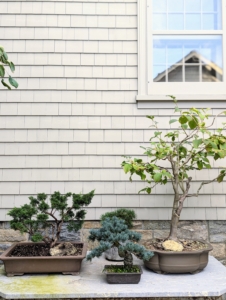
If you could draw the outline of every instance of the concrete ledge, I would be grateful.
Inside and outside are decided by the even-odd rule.
[[[226,292],[226,268],[212,256],[210,256],[209,264],[201,273],[193,275],[188,274],[172,275],[160,275],[147,270],[143,266],[143,274],[139,284],[129,285],[111,285],[106,282],[105,274],[102,273],[103,265],[112,263],[106,261],[104,258],[94,259],[91,263],[84,260],[82,264],[82,269],[79,276],[61,275],[28,275],[17,277],[6,277],[4,271],[4,267],[0,267],[0,297],[7,299],[34,299],[45,298],[43,299],[70,298],[158,298],[171,297],[175,298],[186,297],[201,297],[199,298],[212,297],[217,298]],[[135,259],[134,263],[143,265],[142,261]]]

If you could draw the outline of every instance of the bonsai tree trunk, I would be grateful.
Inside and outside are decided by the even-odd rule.
[[[180,182],[178,176],[176,176],[175,179],[172,183],[175,195],[174,197],[174,201],[173,206],[171,219],[170,232],[168,239],[171,240],[177,241],[178,240],[177,233],[178,226],[180,218],[181,212],[182,211],[184,202],[188,195],[188,192],[190,188],[190,183],[192,179],[192,177],[189,177],[186,182],[186,189],[183,188],[183,182]],[[183,192],[182,196],[181,194],[180,196],[179,190],[180,186],[182,186]]]

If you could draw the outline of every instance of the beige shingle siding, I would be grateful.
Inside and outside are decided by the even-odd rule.
[[[10,59],[16,63],[15,77],[19,80],[20,88],[9,92],[0,87],[0,207],[0,221],[8,220],[7,211],[14,206],[26,203],[27,196],[41,192],[51,193],[57,190],[64,192],[86,192],[92,189],[96,189],[96,195],[88,210],[87,219],[98,219],[102,213],[118,207],[127,207],[134,208],[139,219],[165,220],[170,218],[172,198],[172,187],[168,185],[156,187],[153,194],[149,196],[136,194],[145,185],[138,180],[130,183],[120,167],[123,155],[142,155],[143,151],[139,145],[148,145],[151,132],[146,115],[155,114],[163,131],[168,129],[172,110],[160,106],[158,109],[137,109],[135,98],[137,91],[137,11],[136,0],[71,0],[32,1],[9,0],[0,2],[0,42],[9,54]],[[200,219],[226,219],[225,200],[226,186],[216,184],[204,188],[198,200],[191,198],[186,202],[182,217],[187,220]],[[216,173],[219,164],[215,163],[213,172],[208,170],[203,173],[203,178],[209,179],[212,172]],[[200,176],[194,172],[193,176],[199,185]]]

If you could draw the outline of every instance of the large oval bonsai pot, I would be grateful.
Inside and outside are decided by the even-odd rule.
[[[149,269],[157,273],[163,274],[172,273],[189,273],[194,274],[198,273],[204,269],[208,263],[208,258],[209,252],[214,248],[208,243],[206,243],[207,247],[201,250],[186,251],[178,252],[174,251],[170,251],[152,250],[154,252],[154,256],[148,261],[144,261],[144,265]]]
[[[87,249],[87,245],[81,242],[72,242],[73,245],[82,245],[82,254],[75,256],[42,256],[24,257],[26,256],[20,257],[9,257],[17,245],[29,245],[32,243],[26,242],[22,243],[18,243],[14,244],[4,252],[1,254],[0,259],[4,262],[6,275],[9,276],[22,275],[25,273],[61,273],[65,274],[78,275],[81,267],[82,260],[86,257]],[[35,243],[38,244],[43,244],[41,243]]]

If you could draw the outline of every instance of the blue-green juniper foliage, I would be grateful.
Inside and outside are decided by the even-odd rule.
[[[59,192],[54,192],[48,201],[48,196],[44,193],[37,194],[36,198],[32,196],[29,197],[30,203],[22,206],[18,208],[16,207],[12,209],[7,214],[12,217],[10,223],[11,229],[18,230],[22,233],[28,233],[30,236],[32,241],[35,242],[43,241],[50,244],[50,247],[54,247],[59,239],[63,223],[67,222],[67,227],[68,231],[78,230],[81,228],[85,218],[86,212],[82,207],[89,205],[94,195],[94,190],[86,194],[77,194],[67,193],[63,195]],[[49,233],[47,236],[43,236],[44,228]],[[72,202],[69,206],[68,201],[71,196],[72,198]]]
[[[87,260],[91,260],[95,257],[101,257],[102,253],[109,249],[113,247],[117,247],[120,257],[124,258],[124,267],[131,267],[133,264],[133,260],[132,253],[139,258],[144,260],[148,260],[154,255],[153,252],[146,250],[145,247],[136,243],[141,239],[141,234],[133,231],[129,230],[127,225],[126,225],[124,220],[121,219],[114,216],[114,217],[110,218],[106,218],[102,223],[102,227],[99,229],[91,229],[90,234],[88,238],[91,241],[99,241],[99,246],[92,250],[87,256]]]

